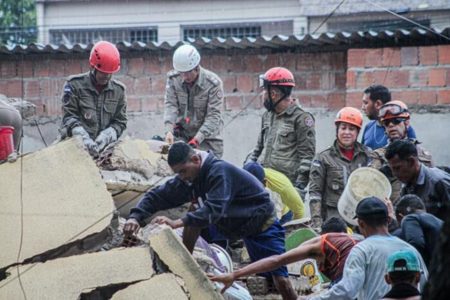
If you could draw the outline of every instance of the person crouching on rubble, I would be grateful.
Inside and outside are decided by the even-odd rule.
[[[320,270],[324,275],[331,279],[332,283],[338,282],[342,277],[343,268],[348,255],[353,247],[358,241],[346,233],[346,223],[338,218],[333,217],[323,224],[322,229],[323,234],[305,242],[299,246],[283,254],[271,256],[255,262],[231,273],[218,275],[208,275],[211,280],[223,283],[224,285],[223,291],[230,287],[236,279],[258,273],[267,272],[285,265],[309,258],[316,259]]]
[[[152,223],[169,225],[173,229],[183,227],[183,243],[191,253],[202,229],[214,224],[218,231],[229,239],[243,239],[248,251],[251,260],[255,261],[273,255],[285,253],[284,238],[284,230],[276,218],[273,204],[268,193],[257,179],[249,173],[225,161],[218,159],[211,153],[194,149],[185,142],[176,142],[170,147],[168,157],[168,164],[177,175],[162,185],[147,192],[139,202],[136,207],[131,210],[130,215],[123,229],[126,238],[134,236],[141,226],[145,226],[145,219],[159,211],[179,206],[190,201],[196,209],[189,212],[182,219],[172,220],[163,216],[156,217]],[[288,278],[288,272],[286,266],[282,266],[265,275],[272,277],[277,288],[284,299],[296,299],[296,294]]]
[[[356,141],[363,123],[363,117],[361,113],[358,109],[350,107],[344,107],[338,112],[335,120],[336,130],[336,139],[333,145],[321,152],[317,154],[312,163],[310,174],[310,188],[309,186],[311,219],[313,228],[320,228],[322,222],[333,216],[339,216],[337,208],[338,201],[343,191],[349,177],[352,172],[358,168],[363,167],[368,165],[370,161],[370,149]]]
[[[60,132],[62,139],[72,136],[77,136],[81,137],[85,148],[94,158],[111,143],[115,142],[126,128],[127,122],[125,88],[123,84],[116,80],[111,80],[112,74],[120,71],[120,55],[115,45],[105,41],[100,41],[94,45],[91,51],[89,61],[92,70],[83,74],[75,75],[71,76],[65,84],[62,102],[63,104],[63,117]]]

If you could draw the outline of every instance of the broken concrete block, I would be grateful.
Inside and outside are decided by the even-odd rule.
[[[14,163],[7,163],[0,165],[0,189],[1,193],[0,228],[0,239],[4,244],[0,258],[0,269],[55,248],[102,231],[109,225],[112,218],[111,214],[115,208],[112,198],[105,185],[95,164],[87,152],[82,149],[82,145],[74,138],[57,144],[23,157]],[[19,260],[17,258],[22,236],[22,243]]]
[[[189,298],[186,294],[182,288],[174,275],[170,273],[165,273],[160,275],[157,275],[148,280],[142,281],[138,283],[130,285],[126,288],[115,293],[111,299],[113,300],[142,299],[159,299],[182,300],[188,300]]]
[[[22,299],[23,295],[17,275],[17,267],[21,273],[20,278],[23,288],[28,299],[78,299],[80,295],[100,287],[112,286],[117,284],[130,283],[150,279],[154,272],[152,268],[152,261],[149,248],[145,247],[135,247],[133,248],[120,248],[112,250],[57,259],[41,263],[11,267],[6,271],[11,275],[6,279],[0,282],[0,299]]]
[[[150,236],[150,245],[159,257],[168,267],[171,272],[181,277],[184,281],[192,299],[199,300],[224,299],[214,288],[214,287],[200,267],[176,235],[173,230],[166,228],[156,234]]]

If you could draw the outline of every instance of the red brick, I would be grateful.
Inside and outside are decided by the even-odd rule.
[[[44,115],[44,105],[41,99],[27,99],[27,100],[36,106],[36,113],[39,117],[40,116]]]
[[[356,75],[356,88],[363,89],[364,89],[373,84],[374,83],[374,79],[373,78],[374,72],[372,71],[368,72],[368,71],[364,72],[357,72]]]
[[[265,73],[269,68],[280,66],[279,59],[280,54],[269,54],[262,57],[263,61],[263,68],[261,68],[261,73]],[[293,71],[292,69],[291,71]]]
[[[306,85],[308,74],[305,74],[305,72],[301,72],[299,73],[294,73],[295,87],[294,89],[297,90],[304,90],[306,89]]]
[[[49,77],[50,75],[49,60],[47,59],[41,59],[43,60],[39,60],[35,65],[35,76],[40,77]],[[60,65],[56,63],[54,63],[58,65],[54,67],[53,62],[54,62],[52,59],[52,69],[56,67],[64,67],[64,64]]]
[[[40,80],[40,90],[41,96],[45,99],[51,98],[55,99],[59,99],[62,95],[63,89],[63,84],[59,84],[61,82],[56,79],[42,79],[44,80]]]
[[[128,96],[127,99],[127,111],[133,112],[137,112],[141,111],[141,98],[136,96]]]
[[[335,78],[334,83],[334,88],[343,89],[347,88],[346,87],[346,79],[347,81],[346,73],[344,72],[335,72],[334,74]]]
[[[318,95],[311,95],[310,98],[310,107],[317,108],[328,108],[329,104],[327,100],[327,95],[325,94],[322,94]]]
[[[33,61],[25,60],[27,61],[21,61],[19,64],[18,76],[22,76],[25,78],[29,77],[33,77]]]
[[[427,47],[419,47],[419,61],[421,65],[433,65],[437,64],[438,58],[438,51],[436,46],[429,46]]]
[[[62,107],[61,105],[60,98],[55,96],[54,97],[50,97],[44,98],[43,103],[44,103],[46,115],[51,116],[53,116],[60,115],[62,111]]]
[[[429,73],[429,86],[434,86],[436,87],[445,86],[446,82],[446,76],[447,70],[445,69],[431,69]]]
[[[6,96],[11,97],[23,97],[22,82],[22,80],[20,79],[17,79],[13,80],[9,80],[7,86],[7,92]]]
[[[0,94],[2,94],[7,95],[8,81],[4,80],[0,80]]]
[[[385,85],[386,79],[389,73],[389,72],[393,70],[393,69],[388,68],[390,69],[378,70],[376,70],[372,72],[372,84],[380,84]]]
[[[346,106],[346,97],[345,93],[332,93],[328,95],[328,109],[331,110],[337,110],[342,108]]]
[[[31,98],[39,98],[40,96],[40,87],[39,80],[33,80],[29,81],[26,81],[25,84],[25,99],[27,100]]]
[[[321,74],[319,73],[312,73],[308,75],[306,81],[306,89],[309,90],[316,90],[320,89],[321,83]]]
[[[227,93],[231,93],[236,91],[236,77],[231,75],[224,75],[226,76],[222,76],[221,78],[223,82],[224,92]]]
[[[379,48],[381,49],[370,49],[366,51],[365,60],[365,66],[368,67],[377,67],[382,66],[383,49]]]
[[[282,53],[284,54],[280,54],[280,66],[282,66],[288,69],[292,72],[295,72],[296,70],[296,65],[297,55],[299,54],[293,53]],[[257,70],[259,73],[260,71],[259,69],[259,71]]]
[[[326,71],[322,71],[321,74],[321,78],[320,82],[321,84],[320,89],[323,90],[330,90],[335,89],[336,86],[335,85],[336,78],[334,72]]]
[[[428,85],[429,75],[429,70],[420,68],[416,68],[410,71],[410,87],[424,87]]]
[[[313,68],[313,54],[309,53],[298,53],[296,57],[296,70],[301,71],[311,71]]]
[[[229,56],[225,55],[215,55],[210,57],[211,62],[211,66],[210,68],[213,72],[225,74],[230,72],[231,68],[230,67],[230,62],[231,60]],[[247,56],[246,57],[246,58],[250,56],[251,55]]]
[[[241,108],[241,96],[226,96],[225,99],[225,109],[228,110],[240,110]]]
[[[437,103],[437,93],[435,90],[431,90],[425,91],[426,90],[422,90],[419,92],[419,96],[418,101],[420,105],[433,105]]]
[[[245,68],[246,72],[249,72],[258,74],[263,72],[263,70],[261,70],[261,68],[263,61],[261,56],[256,54],[252,54],[254,53],[247,55],[244,58]]]
[[[155,97],[146,97],[142,99],[141,103],[143,112],[154,112],[158,111],[158,106],[159,98]]]
[[[444,90],[440,90],[438,93],[437,103],[440,104],[450,104],[450,90],[448,89]]]
[[[349,49],[347,55],[347,62],[348,68],[357,67],[365,67],[365,58],[367,50],[368,49]]]
[[[159,59],[160,63],[159,63],[161,71],[160,73],[162,74],[166,74],[173,69],[172,60],[172,56],[164,55],[166,56],[159,56]]]
[[[356,81],[357,73],[356,71],[348,70],[347,69],[346,76],[346,88],[347,88],[351,89],[356,88]]]
[[[135,79],[132,78],[128,76],[118,76],[114,78],[117,80],[118,80],[124,84],[126,88],[126,93],[127,95],[131,95],[135,94],[135,89],[134,87]]]
[[[17,72],[17,62],[12,60],[13,61],[10,61],[2,60],[0,65],[1,77],[2,78],[10,78],[15,77],[18,75]]]
[[[83,69],[87,72],[87,71],[89,67],[88,62],[82,61],[78,59],[69,59],[71,60],[67,60],[64,65],[64,72],[66,76],[68,76],[74,74],[79,74],[83,72]]]
[[[362,101],[362,96],[363,96],[361,92],[347,92],[345,96],[345,104],[341,107],[348,106],[355,107],[359,109],[360,107],[361,109]]]
[[[230,70],[233,72],[239,73],[240,72],[245,72],[245,66],[244,64],[245,62],[243,58],[245,57],[241,54],[235,54],[229,61],[228,70]]]
[[[321,71],[330,70],[332,69],[331,65],[331,61],[332,59],[330,54],[328,53],[313,53],[312,66],[313,64],[313,70],[317,70]]]
[[[408,87],[409,83],[409,71],[405,70],[390,70],[386,77],[385,85],[388,87]]]
[[[150,56],[146,56],[144,60],[144,71],[143,69],[144,74],[161,74],[160,60],[159,59],[156,55],[148,55]],[[162,74],[165,75],[167,74]]]
[[[346,70],[347,66],[347,59],[346,52],[342,52],[332,52],[327,54],[330,55],[330,65],[333,70],[342,71]]]
[[[134,84],[135,91],[135,95],[139,95],[146,96],[150,95],[155,92],[153,83],[155,83],[154,78],[158,84],[157,84],[159,87],[160,83],[158,82],[163,81],[165,88],[165,78],[159,77],[153,77],[151,81],[148,77],[144,76],[136,79],[135,80],[135,86]]]
[[[419,90],[402,90],[400,91],[393,91],[392,94],[392,99],[395,100],[400,100],[404,102],[408,105],[418,104],[419,100]]]
[[[150,94],[150,93],[154,95],[165,95],[166,81],[167,80],[165,76],[152,76],[149,81],[147,77],[146,81],[147,79],[147,84],[151,85],[151,92],[147,92]],[[143,83],[141,92],[145,93],[145,83]],[[140,93],[139,92],[137,88],[137,82],[135,86],[136,88],[136,93]]]
[[[139,76],[143,74],[144,72],[144,59],[141,57],[137,58],[129,58],[127,61],[128,70],[127,74],[128,74],[134,77],[135,76]]]
[[[382,61],[382,66],[395,67],[397,67],[401,65],[401,52],[400,48],[383,48]]]
[[[447,69],[446,74],[446,86],[450,86],[450,69]]]
[[[254,78],[253,76],[245,75],[238,75],[236,79],[237,87],[238,91],[246,93],[249,92],[253,92],[254,90],[254,81],[258,80],[258,78]]]
[[[297,101],[301,106],[306,107],[312,107],[312,100],[310,95],[298,95],[294,93],[293,97],[295,98],[293,99],[297,99]]]
[[[450,45],[440,45],[442,46],[438,46],[438,50],[439,64],[450,64]]]
[[[418,48],[416,47],[402,47],[401,50],[401,62],[403,66],[410,65],[417,65],[419,60],[418,57]]]

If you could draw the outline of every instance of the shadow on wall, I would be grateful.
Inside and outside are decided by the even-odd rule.
[[[224,122],[226,126],[223,134],[225,147],[224,152],[224,159],[241,166],[246,156],[253,148],[256,144],[261,124],[261,116],[264,110],[249,110],[242,114],[229,124],[229,121],[237,112],[224,112]],[[450,165],[450,153],[443,145],[448,144],[448,128],[450,128],[450,119],[448,114],[412,114],[411,123],[415,129],[418,139],[422,142],[423,146],[431,152],[437,165]],[[128,127],[126,134],[134,138],[144,139],[148,139],[157,134],[163,136],[164,132],[162,113],[132,113],[129,117]],[[334,124],[335,112],[327,112],[316,110],[312,111],[316,119],[317,145],[317,152],[322,151],[332,144],[335,137],[335,129]],[[25,152],[31,152],[45,147],[36,125],[26,125],[24,129],[24,135],[23,148]],[[51,121],[45,118],[45,122],[39,126],[47,144],[51,144],[57,137],[60,120],[58,119]],[[430,123],[434,128],[430,131]],[[365,118],[364,125],[369,121]]]

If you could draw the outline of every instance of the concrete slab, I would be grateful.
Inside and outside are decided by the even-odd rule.
[[[160,275],[155,276],[148,280],[142,281],[138,283],[131,285],[124,289],[119,291],[113,295],[112,300],[144,299],[160,299],[181,300],[185,300],[190,299],[185,293],[174,275],[170,273],[165,273]]]
[[[132,248],[119,248],[114,250],[74,256],[52,260],[45,263],[41,263],[17,266],[18,267],[23,288],[28,299],[78,299],[80,294],[88,292],[98,287],[104,287],[116,284],[127,283],[150,279],[154,272],[152,268],[152,261],[149,248],[143,247],[136,247]],[[11,274],[6,280],[0,281],[0,299],[24,299],[17,275],[17,267],[12,267],[6,271]]]
[[[102,180],[98,169],[93,161],[76,139],[70,139],[26,156],[14,163],[7,163],[0,165],[0,239],[3,245],[0,257],[0,268],[4,267],[61,246],[70,241],[74,241],[96,233],[100,232],[108,226],[112,217],[108,215],[114,210],[114,204],[111,196]],[[21,228],[23,228],[23,235],[21,252],[18,260],[21,236]]]
[[[184,281],[192,299],[203,300],[223,299],[222,295],[215,291],[214,287],[198,264],[184,246],[181,241],[176,235],[174,231],[168,228],[165,228],[156,234],[150,236],[150,247],[156,252],[159,257],[168,267],[171,272],[181,277]]]

